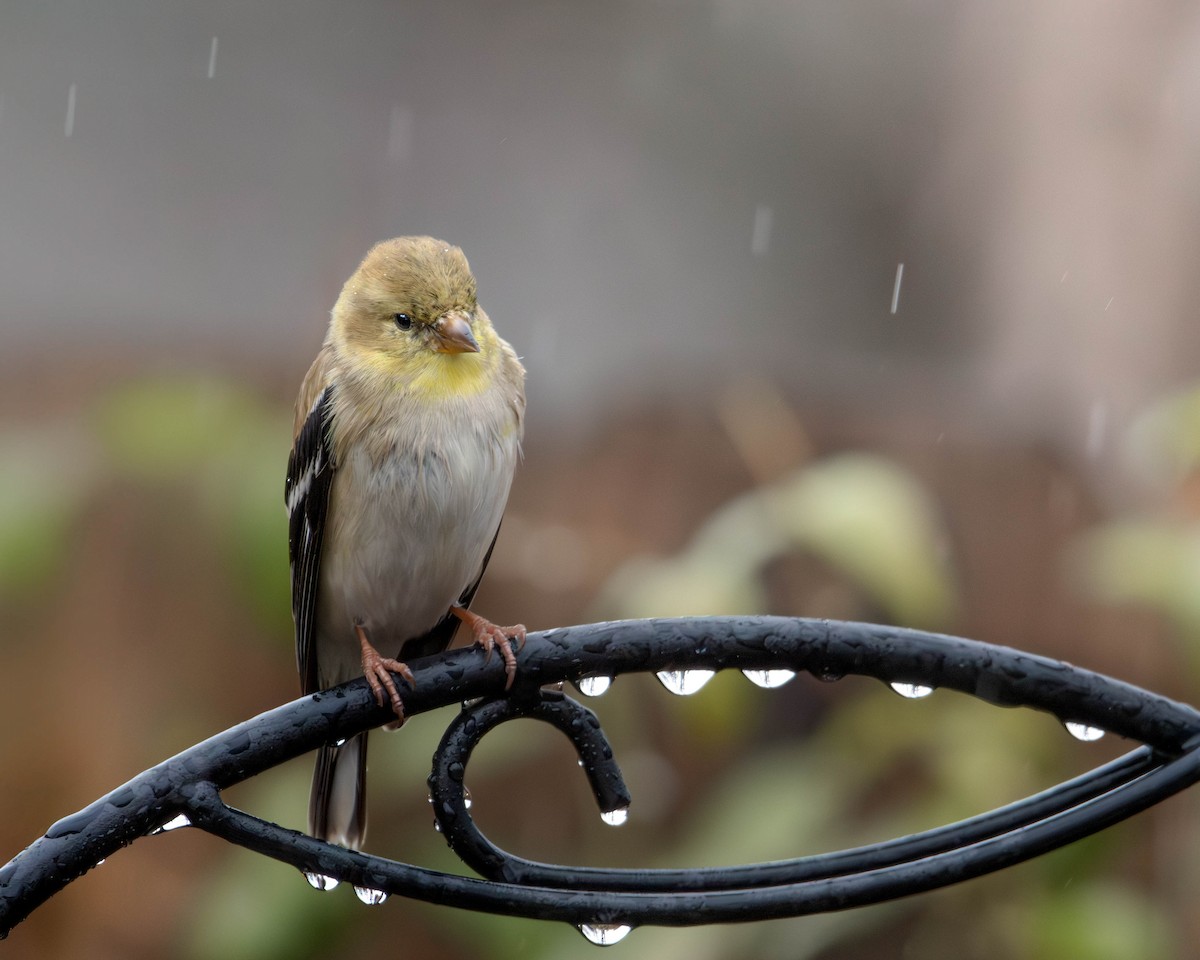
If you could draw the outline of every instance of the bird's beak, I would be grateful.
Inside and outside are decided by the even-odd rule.
[[[434,347],[438,352],[451,353],[472,353],[479,352],[479,345],[472,334],[468,318],[461,312],[452,312],[446,314],[434,323],[433,328],[435,335]]]

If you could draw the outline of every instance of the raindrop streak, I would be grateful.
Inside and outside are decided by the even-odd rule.
[[[628,806],[624,806],[613,810],[602,812],[600,815],[602,820],[607,824],[614,826],[618,826],[622,825],[627,821],[628,815]]]
[[[166,822],[159,828],[159,832],[169,832],[181,828],[191,826],[191,822],[186,814],[180,814]]]
[[[64,128],[65,137],[69,138],[72,136],[75,119],[76,97],[77,87],[75,83],[69,84],[67,111]]]
[[[387,155],[389,159],[397,161],[405,160],[412,154],[414,122],[415,117],[412,108],[402,105],[393,105],[390,112],[387,148]]]
[[[762,256],[768,252],[773,222],[773,210],[770,206],[763,204],[756,205],[752,233],[751,251],[753,256]]]
[[[597,697],[602,695],[610,688],[613,678],[606,676],[599,675],[583,677],[578,680],[576,685],[580,692],[585,695],[591,697]]]
[[[370,905],[378,905],[384,903],[388,898],[388,894],[384,891],[366,887],[354,886],[354,891],[359,900],[365,904]]]
[[[338,887],[339,881],[331,876],[323,875],[308,871],[303,871],[303,874],[308,883],[315,889],[322,891],[330,891]]]
[[[668,691],[680,696],[687,696],[696,693],[715,675],[715,671],[700,669],[680,671],[667,670],[659,671],[656,675],[659,680]]]
[[[796,677],[793,671],[782,669],[774,669],[772,670],[742,670],[743,675],[757,686],[766,689],[778,688]]]
[[[591,943],[602,946],[608,946],[618,943],[626,937],[632,928],[628,925],[614,924],[586,924],[579,927],[580,931]]]
[[[207,75],[209,79],[213,79],[215,75],[215,68],[218,49],[218,39],[215,35],[212,39],[211,44]]]
[[[1106,734],[1103,729],[1096,727],[1073,721],[1065,721],[1064,725],[1069,733],[1078,740],[1086,742],[1093,742],[1102,738]]]
[[[1092,403],[1089,413],[1088,430],[1086,444],[1086,450],[1088,457],[1094,459],[1099,455],[1103,447],[1106,433],[1107,421],[1107,404],[1102,400],[1097,400]]]
[[[895,692],[904,697],[911,699],[920,699],[933,694],[934,688],[930,686],[900,682],[893,682],[889,684]]]
[[[900,262],[897,267],[892,298],[891,302],[890,313],[894,316],[897,312],[902,280],[904,268],[904,263]]]

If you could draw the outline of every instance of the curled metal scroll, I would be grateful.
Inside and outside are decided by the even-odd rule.
[[[452,848],[485,879],[448,874],[336,847],[228,807],[219,791],[311,749],[387,722],[390,712],[376,705],[362,679],[282,706],[203,742],[146,771],[83,810],[60,821],[0,870],[0,935],[5,935],[41,903],[110,854],[182,815],[192,826],[292,865],[313,877],[350,881],[365,900],[396,894],[462,908],[573,923],[598,942],[610,942],[633,925],[688,925],[785,917],[856,907],[944,886],[1025,860],[1109,826],[1200,780],[1200,714],[1195,709],[1102,675],[1008,648],[894,627],[770,616],[604,622],[531,634],[519,660],[517,688],[505,699],[481,699],[455,716],[434,758],[430,782],[436,819]],[[508,720],[527,717],[549,722],[568,736],[578,751],[602,811],[620,811],[630,801],[595,714],[545,685],[630,673],[721,669],[808,672],[825,680],[855,674],[913,686],[954,689],[1000,706],[1026,706],[1052,713],[1068,724],[1115,733],[1143,744],[1123,757],[1040,794],[965,821],[873,846],[762,864],[690,870],[622,870],[564,867],[525,860],[496,848],[474,825],[463,794],[463,776],[473,748],[488,731]],[[503,664],[468,648],[413,662],[416,689],[403,688],[409,717],[453,703],[493,696],[504,688]]]

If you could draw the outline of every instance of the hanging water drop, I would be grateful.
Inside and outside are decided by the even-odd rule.
[[[330,876],[320,874],[305,870],[303,874],[308,883],[315,889],[322,891],[330,891],[336,888],[340,881]]]
[[[472,807],[473,802],[469,788],[468,789],[464,784],[463,791],[464,808],[469,809]]]
[[[356,895],[361,902],[368,905],[378,905],[384,903],[388,898],[388,894],[384,891],[367,887],[362,887],[355,885],[353,889]]]
[[[1069,733],[1078,740],[1086,742],[1093,742],[1102,738],[1106,734],[1103,729],[1074,721],[1065,721],[1064,725]]]
[[[659,671],[656,675],[664,687],[669,691],[680,696],[687,696],[696,693],[715,675],[715,671],[703,669],[694,669],[690,670],[669,670]]]
[[[602,946],[609,946],[617,943],[624,939],[631,930],[631,926],[620,924],[584,924],[579,927],[580,931],[591,943]]]
[[[436,832],[442,833],[442,827],[440,821],[435,819],[433,825]]]
[[[181,828],[191,826],[191,822],[187,815],[182,813],[161,825],[158,829],[152,832],[152,834],[172,831]]]
[[[902,682],[893,682],[889,684],[895,692],[904,697],[911,699],[919,699],[930,696],[934,691],[934,687],[918,684],[914,684]]]
[[[765,689],[772,689],[784,685],[795,677],[795,673],[791,670],[781,669],[773,669],[769,670],[742,670],[743,675],[753,683],[758,686]]]
[[[602,820],[607,824],[614,826],[619,826],[625,823],[628,817],[628,805],[608,811],[605,811],[600,814]]]
[[[597,697],[603,695],[609,688],[612,682],[612,678],[607,676],[600,675],[581,677],[575,684],[578,690],[586,696],[593,697]]]

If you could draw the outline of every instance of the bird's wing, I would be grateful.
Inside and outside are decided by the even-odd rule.
[[[329,384],[317,394],[302,422],[298,419],[298,429],[289,459],[285,491],[285,500],[289,521],[289,554],[298,669],[303,694],[315,692],[319,687],[315,638],[316,607],[319,584],[322,540],[335,466],[329,429],[334,386]],[[301,401],[310,390],[310,381],[322,379],[315,363],[301,391]]]
[[[449,646],[461,621],[448,611],[437,624],[423,635],[412,638],[403,644],[400,654],[402,660],[414,659],[438,653]],[[499,532],[499,526],[496,532],[475,578],[459,597],[457,605],[464,608],[469,607],[479,586],[493,551]]]

